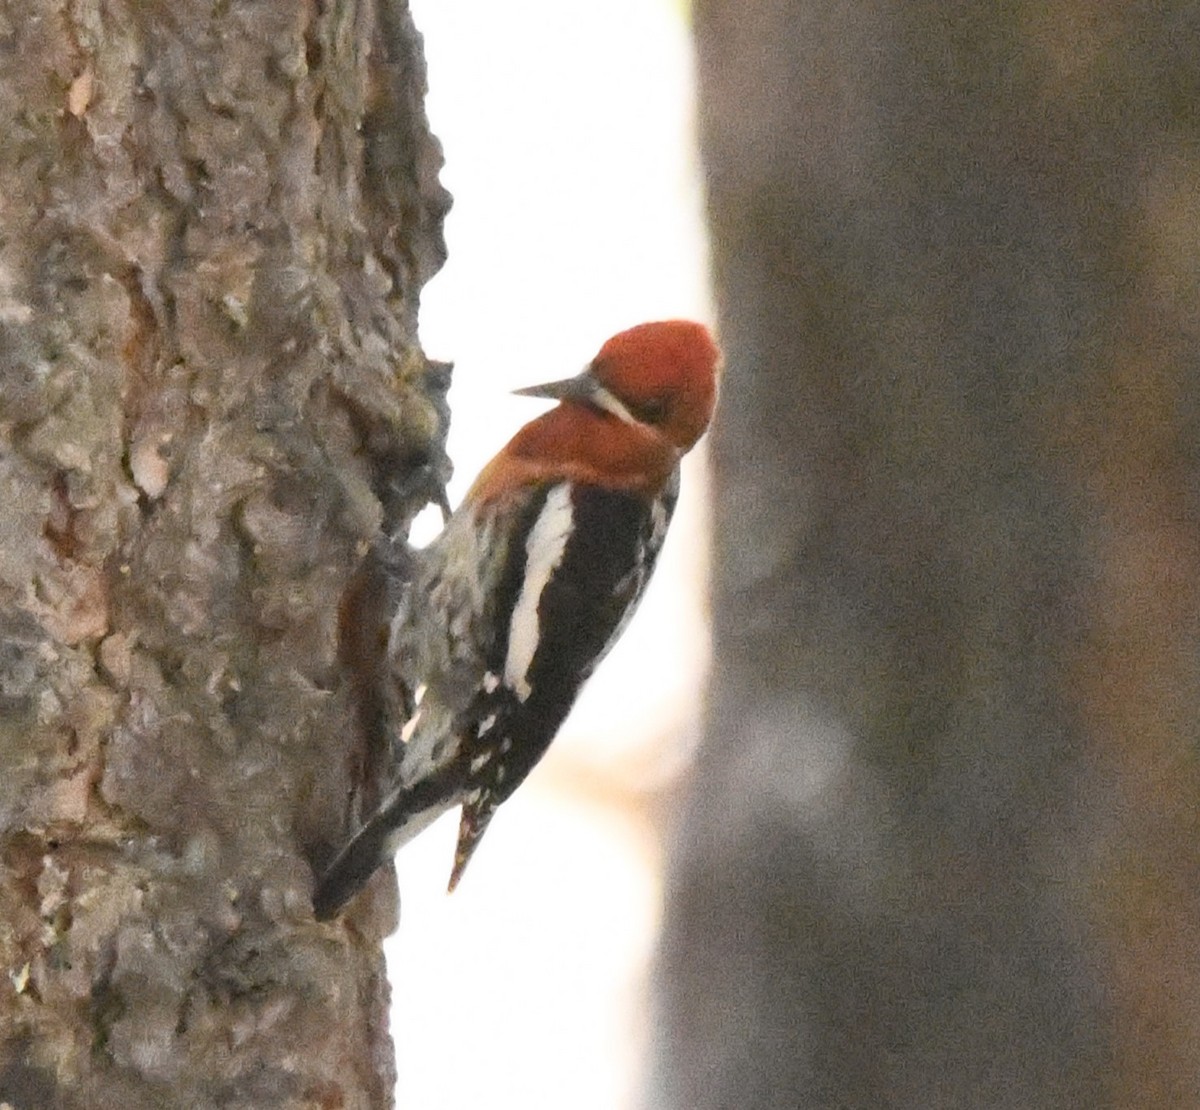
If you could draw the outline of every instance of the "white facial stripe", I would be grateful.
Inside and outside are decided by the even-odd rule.
[[[609,390],[602,386],[597,386],[591,396],[592,402],[598,407],[608,412],[628,424],[638,425],[644,423],[636,418],[623,403],[616,398]]]
[[[525,577],[511,618],[504,678],[505,683],[523,702],[529,695],[528,670],[538,647],[539,633],[538,608],[543,591],[562,560],[567,542],[573,528],[573,513],[570,486],[564,483],[552,488],[539,515],[527,537]]]

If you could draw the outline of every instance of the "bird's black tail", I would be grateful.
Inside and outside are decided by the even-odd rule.
[[[322,876],[316,887],[313,898],[314,914],[318,921],[327,921],[336,916],[344,906],[366,883],[372,875],[389,857],[384,847],[390,830],[380,821],[378,813],[345,846]]]
[[[367,882],[378,868],[390,860],[395,852],[459,800],[458,789],[461,773],[436,775],[393,791],[335,858],[318,881],[313,897],[314,915],[319,922],[332,919]]]

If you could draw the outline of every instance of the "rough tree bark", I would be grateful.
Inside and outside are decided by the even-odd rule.
[[[338,619],[351,575],[379,536],[399,531],[424,500],[421,466],[442,467],[444,384],[416,346],[418,292],[443,259],[440,151],[426,129],[422,52],[403,0],[189,4],[15,0],[0,15],[0,727],[0,1098],[17,1108],[378,1107],[391,1105],[394,1063],[386,1029],[387,990],[379,941],[396,912],[385,881],[345,924],[313,924],[310,873],[344,831],[352,787],[371,758]]]
[[[1200,671],[1200,455],[1200,233],[1200,17],[1195,4],[1001,4],[704,0],[697,8],[704,140],[727,376],[715,437],[715,661],[708,732],[672,867],[660,983],[664,1007],[656,1108],[717,1109],[1200,1106]]]

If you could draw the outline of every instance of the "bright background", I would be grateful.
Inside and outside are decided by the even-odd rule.
[[[678,775],[696,735],[708,645],[703,606],[703,468],[697,456],[685,467],[683,500],[653,584],[635,621],[587,690],[551,752],[497,817],[455,896],[445,897],[458,815],[447,817],[399,854],[402,923],[387,947],[394,992],[393,1032],[398,1056],[398,1105],[426,1110],[520,1107],[524,1110],[621,1110],[635,1106],[648,1015],[647,976],[659,916],[661,839]],[[421,335],[428,354],[455,362],[450,453],[457,467],[449,495],[455,504],[479,468],[543,404],[507,395],[512,388],[573,375],[611,333],[647,319],[710,316],[694,128],[690,43],[684,6],[664,0],[512,0],[412,0],[414,19],[425,37],[431,122],[446,151],[443,180],[456,199],[446,225],[450,260],[422,298]],[[421,540],[437,527],[424,520]]]

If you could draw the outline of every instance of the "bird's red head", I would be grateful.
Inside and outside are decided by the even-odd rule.
[[[658,429],[662,435],[684,451],[689,450],[706,430],[714,410],[720,354],[707,328],[688,320],[670,320],[641,324],[612,336],[602,347],[588,368],[593,377],[639,420]]]
[[[682,453],[690,449],[706,430],[715,404],[720,353],[706,327],[687,320],[668,320],[637,325],[610,338],[583,372],[574,378],[519,390],[518,394],[550,398],[585,405],[654,431]]]

